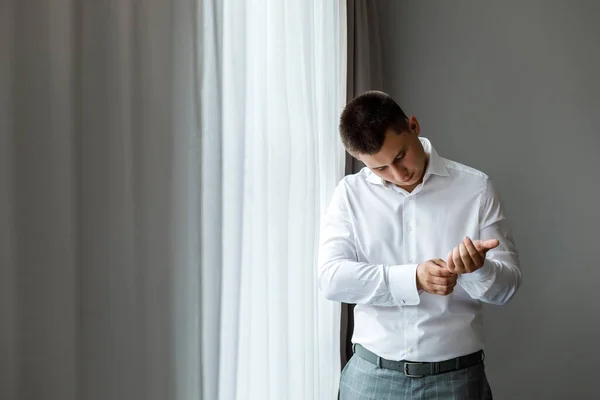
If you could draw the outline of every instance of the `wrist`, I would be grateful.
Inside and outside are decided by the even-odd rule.
[[[484,281],[489,278],[493,271],[493,262],[486,260],[481,267],[476,270],[469,273],[465,273],[461,275],[463,280],[468,281]]]

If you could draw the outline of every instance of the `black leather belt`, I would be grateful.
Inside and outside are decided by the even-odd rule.
[[[430,375],[435,375],[467,368],[480,364],[484,361],[485,356],[482,350],[471,354],[440,362],[423,362],[397,361],[387,360],[380,357],[365,348],[359,344],[354,344],[353,349],[356,354],[362,358],[382,368],[394,370],[402,372],[408,377],[413,377],[418,378]]]

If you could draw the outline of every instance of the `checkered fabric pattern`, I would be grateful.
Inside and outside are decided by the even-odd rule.
[[[483,363],[473,367],[447,373],[419,378],[406,377],[402,372],[380,368],[355,354],[347,364],[342,373],[340,384],[340,400],[402,400],[406,399],[423,400],[492,400],[492,393],[486,377]]]

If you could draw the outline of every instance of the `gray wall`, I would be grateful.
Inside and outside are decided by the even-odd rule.
[[[528,399],[600,398],[596,377],[600,360],[600,313],[598,305],[600,278],[598,231],[600,224],[600,137],[598,127],[600,123],[600,1],[558,1],[540,0],[491,2],[465,1],[415,1],[379,0],[385,89],[397,99],[406,112],[420,118],[423,136],[429,137],[441,155],[483,170],[493,178],[499,187],[512,223],[520,253],[524,282],[516,298],[507,307],[486,307],[487,371],[497,399]]]

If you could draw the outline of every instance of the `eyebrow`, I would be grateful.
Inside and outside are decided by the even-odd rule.
[[[394,158],[393,160],[395,160],[404,152],[406,148],[404,147],[403,147]],[[387,165],[383,165],[385,166],[374,167],[371,169],[381,169],[387,167]]]

